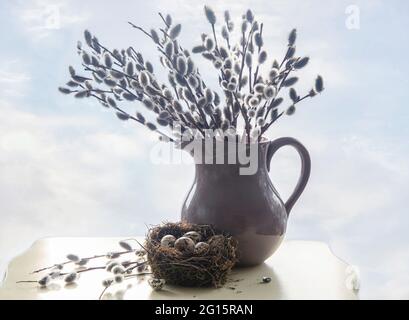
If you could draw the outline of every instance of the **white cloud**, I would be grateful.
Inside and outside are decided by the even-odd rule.
[[[30,80],[30,76],[24,70],[22,63],[16,59],[6,61],[0,65],[0,94],[3,99],[6,97],[19,97],[24,95],[24,89]]]

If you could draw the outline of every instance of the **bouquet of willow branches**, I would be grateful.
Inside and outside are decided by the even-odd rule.
[[[97,99],[104,107],[113,109],[120,120],[133,120],[159,134],[161,139],[174,142],[187,135],[193,138],[206,138],[209,132],[229,133],[241,137],[245,141],[258,140],[283,114],[292,115],[296,110],[296,104],[323,91],[323,78],[318,76],[312,89],[304,95],[299,95],[294,86],[298,81],[298,77],[293,74],[307,65],[310,58],[297,56],[295,44],[297,36],[296,29],[292,30],[288,39],[288,47],[282,61],[273,60],[272,65],[268,65],[268,53],[264,50],[263,33],[263,24],[258,22],[250,9],[243,16],[239,27],[240,43],[232,44],[234,24],[226,10],[220,36],[216,32],[216,15],[212,9],[205,5],[204,12],[211,27],[210,34],[201,34],[201,43],[190,51],[182,47],[178,39],[182,29],[181,24],[175,24],[170,15],[159,15],[164,24],[162,28],[148,30],[129,22],[132,27],[140,31],[152,40],[160,55],[161,63],[168,73],[168,84],[160,83],[155,75],[153,65],[132,47],[120,50],[110,50],[86,29],[84,33],[87,50],[78,42],[77,48],[87,75],[79,75],[71,65],[69,69],[71,78],[66,87],[59,87],[60,91],[65,94],[73,94],[77,98],[91,97]],[[220,90],[216,91],[207,86],[193,60],[191,53],[199,54],[213,65],[218,75]],[[124,105],[134,101],[141,102],[144,107],[138,106],[136,111],[128,112]],[[283,108],[284,96],[288,96],[289,103]],[[146,109],[151,112],[150,117],[145,113]]]

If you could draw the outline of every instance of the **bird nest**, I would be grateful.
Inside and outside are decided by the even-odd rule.
[[[148,231],[145,245],[147,252],[147,258],[153,274],[155,278],[163,279],[169,284],[194,287],[204,287],[208,286],[219,287],[225,283],[229,273],[237,261],[236,248],[237,250],[237,241],[226,233],[218,231],[208,225],[197,225],[185,223],[167,223],[163,225],[154,227]],[[205,252],[183,252],[174,246],[165,246],[161,244],[161,239],[167,235],[172,235],[177,239],[184,236],[186,233],[192,231],[199,233],[201,237],[201,242],[207,243]]]

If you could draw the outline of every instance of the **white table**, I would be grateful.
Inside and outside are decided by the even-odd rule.
[[[127,289],[125,284],[110,291],[104,298],[143,299],[230,299],[234,300],[247,299],[358,299],[358,294],[346,288],[346,275],[345,270],[348,265],[334,255],[325,243],[306,241],[285,241],[276,253],[262,265],[250,268],[238,268],[233,270],[229,282],[221,289],[201,288],[185,288],[173,286],[167,286],[161,291],[153,291],[147,282],[148,276],[144,276],[137,279],[126,281],[133,286]],[[81,256],[88,256],[118,250],[117,244],[120,238],[47,238],[36,241],[28,250],[11,261],[0,289],[0,299],[97,299],[101,293],[102,287],[101,282],[107,275],[106,271],[99,270],[83,273],[80,280],[75,285],[65,286],[62,282],[53,284],[46,288],[40,288],[34,283],[15,283],[20,280],[38,280],[39,275],[29,275],[34,269],[65,261],[66,253],[75,253]],[[263,284],[259,283],[263,277],[270,277],[272,282]]]

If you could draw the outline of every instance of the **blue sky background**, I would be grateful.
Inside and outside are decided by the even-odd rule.
[[[185,47],[192,47],[200,42],[200,32],[209,32],[202,8],[204,2],[183,0],[119,1],[111,2],[67,0],[0,1],[0,215],[0,264],[5,264],[17,251],[21,251],[37,238],[48,236],[109,236],[145,234],[145,224],[155,224],[165,220],[177,220],[184,197],[193,179],[194,169],[192,165],[155,165],[150,160],[150,151],[156,143],[156,136],[135,124],[119,122],[113,114],[91,101],[62,96],[56,89],[68,79],[67,65],[79,65],[75,47],[85,28],[89,28],[106,46],[122,48],[132,45],[157,64],[155,48],[145,37],[129,27],[125,21],[131,20],[145,27],[160,26],[158,11],[171,14],[183,27],[181,38]],[[324,94],[301,105],[294,117],[282,119],[268,134],[271,139],[289,135],[301,140],[310,151],[313,163],[312,177],[304,194],[292,212],[288,228],[288,238],[318,240],[328,242],[335,253],[361,269],[362,285],[361,296],[365,298],[409,298],[409,214],[407,204],[409,185],[408,41],[405,33],[409,28],[408,1],[344,0],[317,1],[274,0],[270,1],[251,1],[251,9],[264,22],[266,47],[270,57],[283,57],[288,32],[295,26],[300,31],[297,50],[313,58],[303,74],[300,88],[308,88],[318,72],[325,77],[326,89]],[[298,158],[293,150],[282,150],[277,156],[272,167],[272,179],[284,199],[288,196],[294,186],[299,169]],[[222,12],[228,8],[236,19],[250,6],[250,1],[207,1],[222,18]],[[360,11],[360,28],[352,31],[346,27],[346,8],[354,4]],[[212,69],[198,58],[197,62],[204,76],[216,85]],[[57,23],[51,23],[57,11]]]

